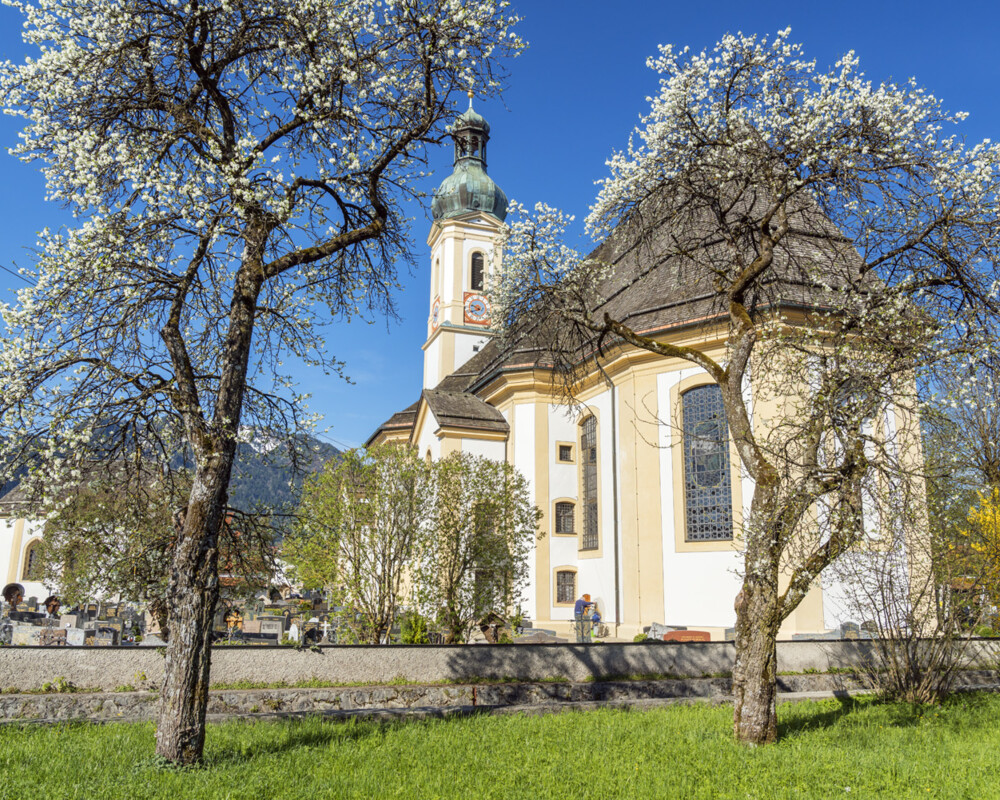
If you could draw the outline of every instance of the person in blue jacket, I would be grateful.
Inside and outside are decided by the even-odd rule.
[[[577,643],[586,643],[588,640],[588,609],[593,605],[589,594],[583,594],[581,598],[576,601],[574,608],[574,615]]]

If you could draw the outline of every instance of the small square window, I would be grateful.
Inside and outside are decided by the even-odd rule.
[[[572,445],[566,444],[560,444],[558,447],[558,460],[561,462],[573,462],[573,449]]]

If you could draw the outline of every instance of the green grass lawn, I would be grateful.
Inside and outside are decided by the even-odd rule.
[[[533,717],[479,717],[391,724],[325,722],[319,719],[214,725],[209,727],[205,766],[189,770],[162,769],[153,762],[153,727],[148,724],[0,727],[0,798],[26,800],[142,798],[304,798],[532,798],[789,798],[1000,798],[1000,695],[958,696],[940,708],[878,703],[872,700],[792,704],[779,707],[781,743],[751,750],[731,741],[731,707],[690,706],[642,712],[612,710]]]

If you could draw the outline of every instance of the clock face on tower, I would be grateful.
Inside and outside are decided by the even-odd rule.
[[[436,329],[440,323],[440,299],[435,297],[431,311],[431,323],[432,329]]]
[[[467,292],[464,296],[464,320],[466,324],[487,325],[490,323],[490,308],[489,301],[482,294]]]

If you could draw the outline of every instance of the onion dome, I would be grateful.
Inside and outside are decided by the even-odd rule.
[[[451,132],[455,144],[454,171],[443,181],[434,194],[432,202],[432,215],[434,220],[446,219],[472,212],[487,213],[503,223],[506,217],[508,202],[506,195],[487,174],[486,151],[490,128],[486,120],[472,108],[472,93],[470,92],[469,108],[454,121]]]

